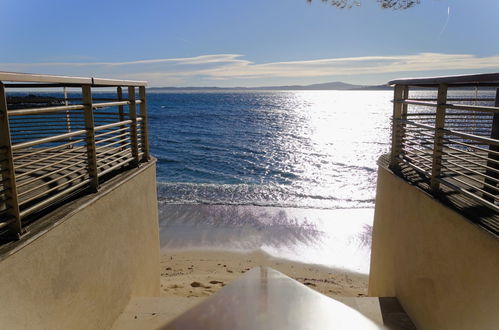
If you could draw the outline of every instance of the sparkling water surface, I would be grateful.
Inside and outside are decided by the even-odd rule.
[[[392,91],[284,91],[280,92],[170,93],[148,93],[148,107],[150,122],[150,140],[152,153],[158,158],[158,194],[160,203],[188,203],[250,205],[336,209],[341,208],[368,208],[374,205],[377,157],[389,150],[389,140]]]

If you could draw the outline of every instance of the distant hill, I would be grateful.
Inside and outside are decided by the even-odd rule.
[[[340,82],[331,82],[327,83],[306,85],[294,85],[274,86],[252,87],[251,88],[245,87],[234,87],[230,88],[216,87],[153,87],[147,89],[152,92],[156,91],[158,92],[165,91],[218,91],[231,90],[391,90],[392,88],[386,85],[377,85],[373,86],[365,85],[357,85]]]

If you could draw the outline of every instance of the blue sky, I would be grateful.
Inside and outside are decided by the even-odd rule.
[[[151,86],[252,86],[286,84],[307,84],[341,80],[346,82],[364,84],[380,84],[394,78],[402,77],[499,71],[499,0],[421,0],[420,5],[406,11],[381,10],[376,0],[361,0],[362,6],[349,9],[338,9],[317,0],[309,4],[304,0],[188,0],[101,1],[59,0],[0,0],[0,70],[7,71],[148,80]]]

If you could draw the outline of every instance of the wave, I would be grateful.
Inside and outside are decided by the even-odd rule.
[[[374,198],[351,197],[353,196],[344,197],[331,195],[320,195],[308,192],[298,190],[294,187],[285,185],[257,184],[228,184],[165,182],[157,182],[158,198],[160,204],[201,204],[224,205],[247,205],[277,207],[304,208],[329,209],[360,208],[370,208],[374,206]]]

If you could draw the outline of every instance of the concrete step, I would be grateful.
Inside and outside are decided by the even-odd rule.
[[[190,298],[170,296],[172,297],[136,297],[132,298],[123,312],[114,323],[112,330],[147,330],[158,329],[165,325],[176,317],[194,306],[206,298],[188,297]]]
[[[348,306],[355,309],[370,319],[386,326],[390,329],[397,330],[417,330],[410,317],[406,313],[396,297],[334,297],[335,300],[339,301]]]

